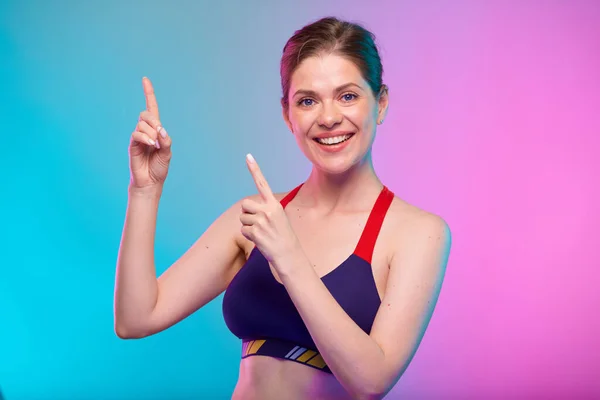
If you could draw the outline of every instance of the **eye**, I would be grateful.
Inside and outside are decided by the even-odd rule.
[[[297,105],[305,106],[308,107],[314,104],[314,100],[310,98],[301,98],[297,103]]]
[[[342,95],[342,99],[347,102],[351,101],[357,98],[358,96],[356,94],[352,93],[346,93]]]

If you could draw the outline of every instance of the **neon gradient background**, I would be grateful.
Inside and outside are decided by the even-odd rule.
[[[140,78],[147,74],[155,84],[164,123],[174,139],[174,158],[159,213],[156,254],[159,273],[174,261],[228,205],[256,190],[244,164],[244,154],[252,151],[274,190],[287,191],[307,176],[310,168],[281,119],[278,62],[284,43],[294,30],[319,17],[331,14],[364,23],[378,35],[392,107],[375,143],[374,158],[378,174],[398,196],[446,218],[453,232],[453,248],[438,306],[416,357],[388,398],[429,399],[509,398],[584,399],[600,397],[600,272],[598,236],[600,121],[600,2],[588,1],[363,2],[359,1],[251,2],[145,2],[5,1],[0,4],[0,85],[3,168],[0,279],[0,384],[6,399],[79,398],[126,399],[229,398],[238,374],[240,343],[227,331],[221,313],[221,297],[180,324],[156,336],[137,341],[120,341],[113,333],[112,312],[114,269],[127,198],[129,136],[144,105]]]

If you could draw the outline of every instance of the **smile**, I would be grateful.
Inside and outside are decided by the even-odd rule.
[[[354,134],[352,133],[350,134],[342,135],[333,137],[325,138],[314,138],[315,141],[320,144],[330,146],[336,145],[344,142],[350,139]]]

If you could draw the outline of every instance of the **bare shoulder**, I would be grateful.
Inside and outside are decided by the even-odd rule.
[[[449,226],[441,216],[413,205],[400,198],[395,196],[389,209],[389,213],[395,228],[398,232],[414,233],[437,233],[449,236],[450,232]]]
[[[449,251],[451,244],[451,231],[449,226],[442,217],[434,213],[427,211],[407,202],[399,197],[395,196],[388,212],[389,216],[389,223],[387,231],[390,239],[391,251],[395,257],[401,256],[405,258],[412,256],[425,257],[444,258]]]

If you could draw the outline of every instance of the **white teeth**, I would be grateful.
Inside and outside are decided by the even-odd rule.
[[[327,138],[316,138],[316,141],[322,144],[324,144],[331,145],[340,143],[348,139],[352,136],[352,134],[348,134],[346,135],[338,136]]]

